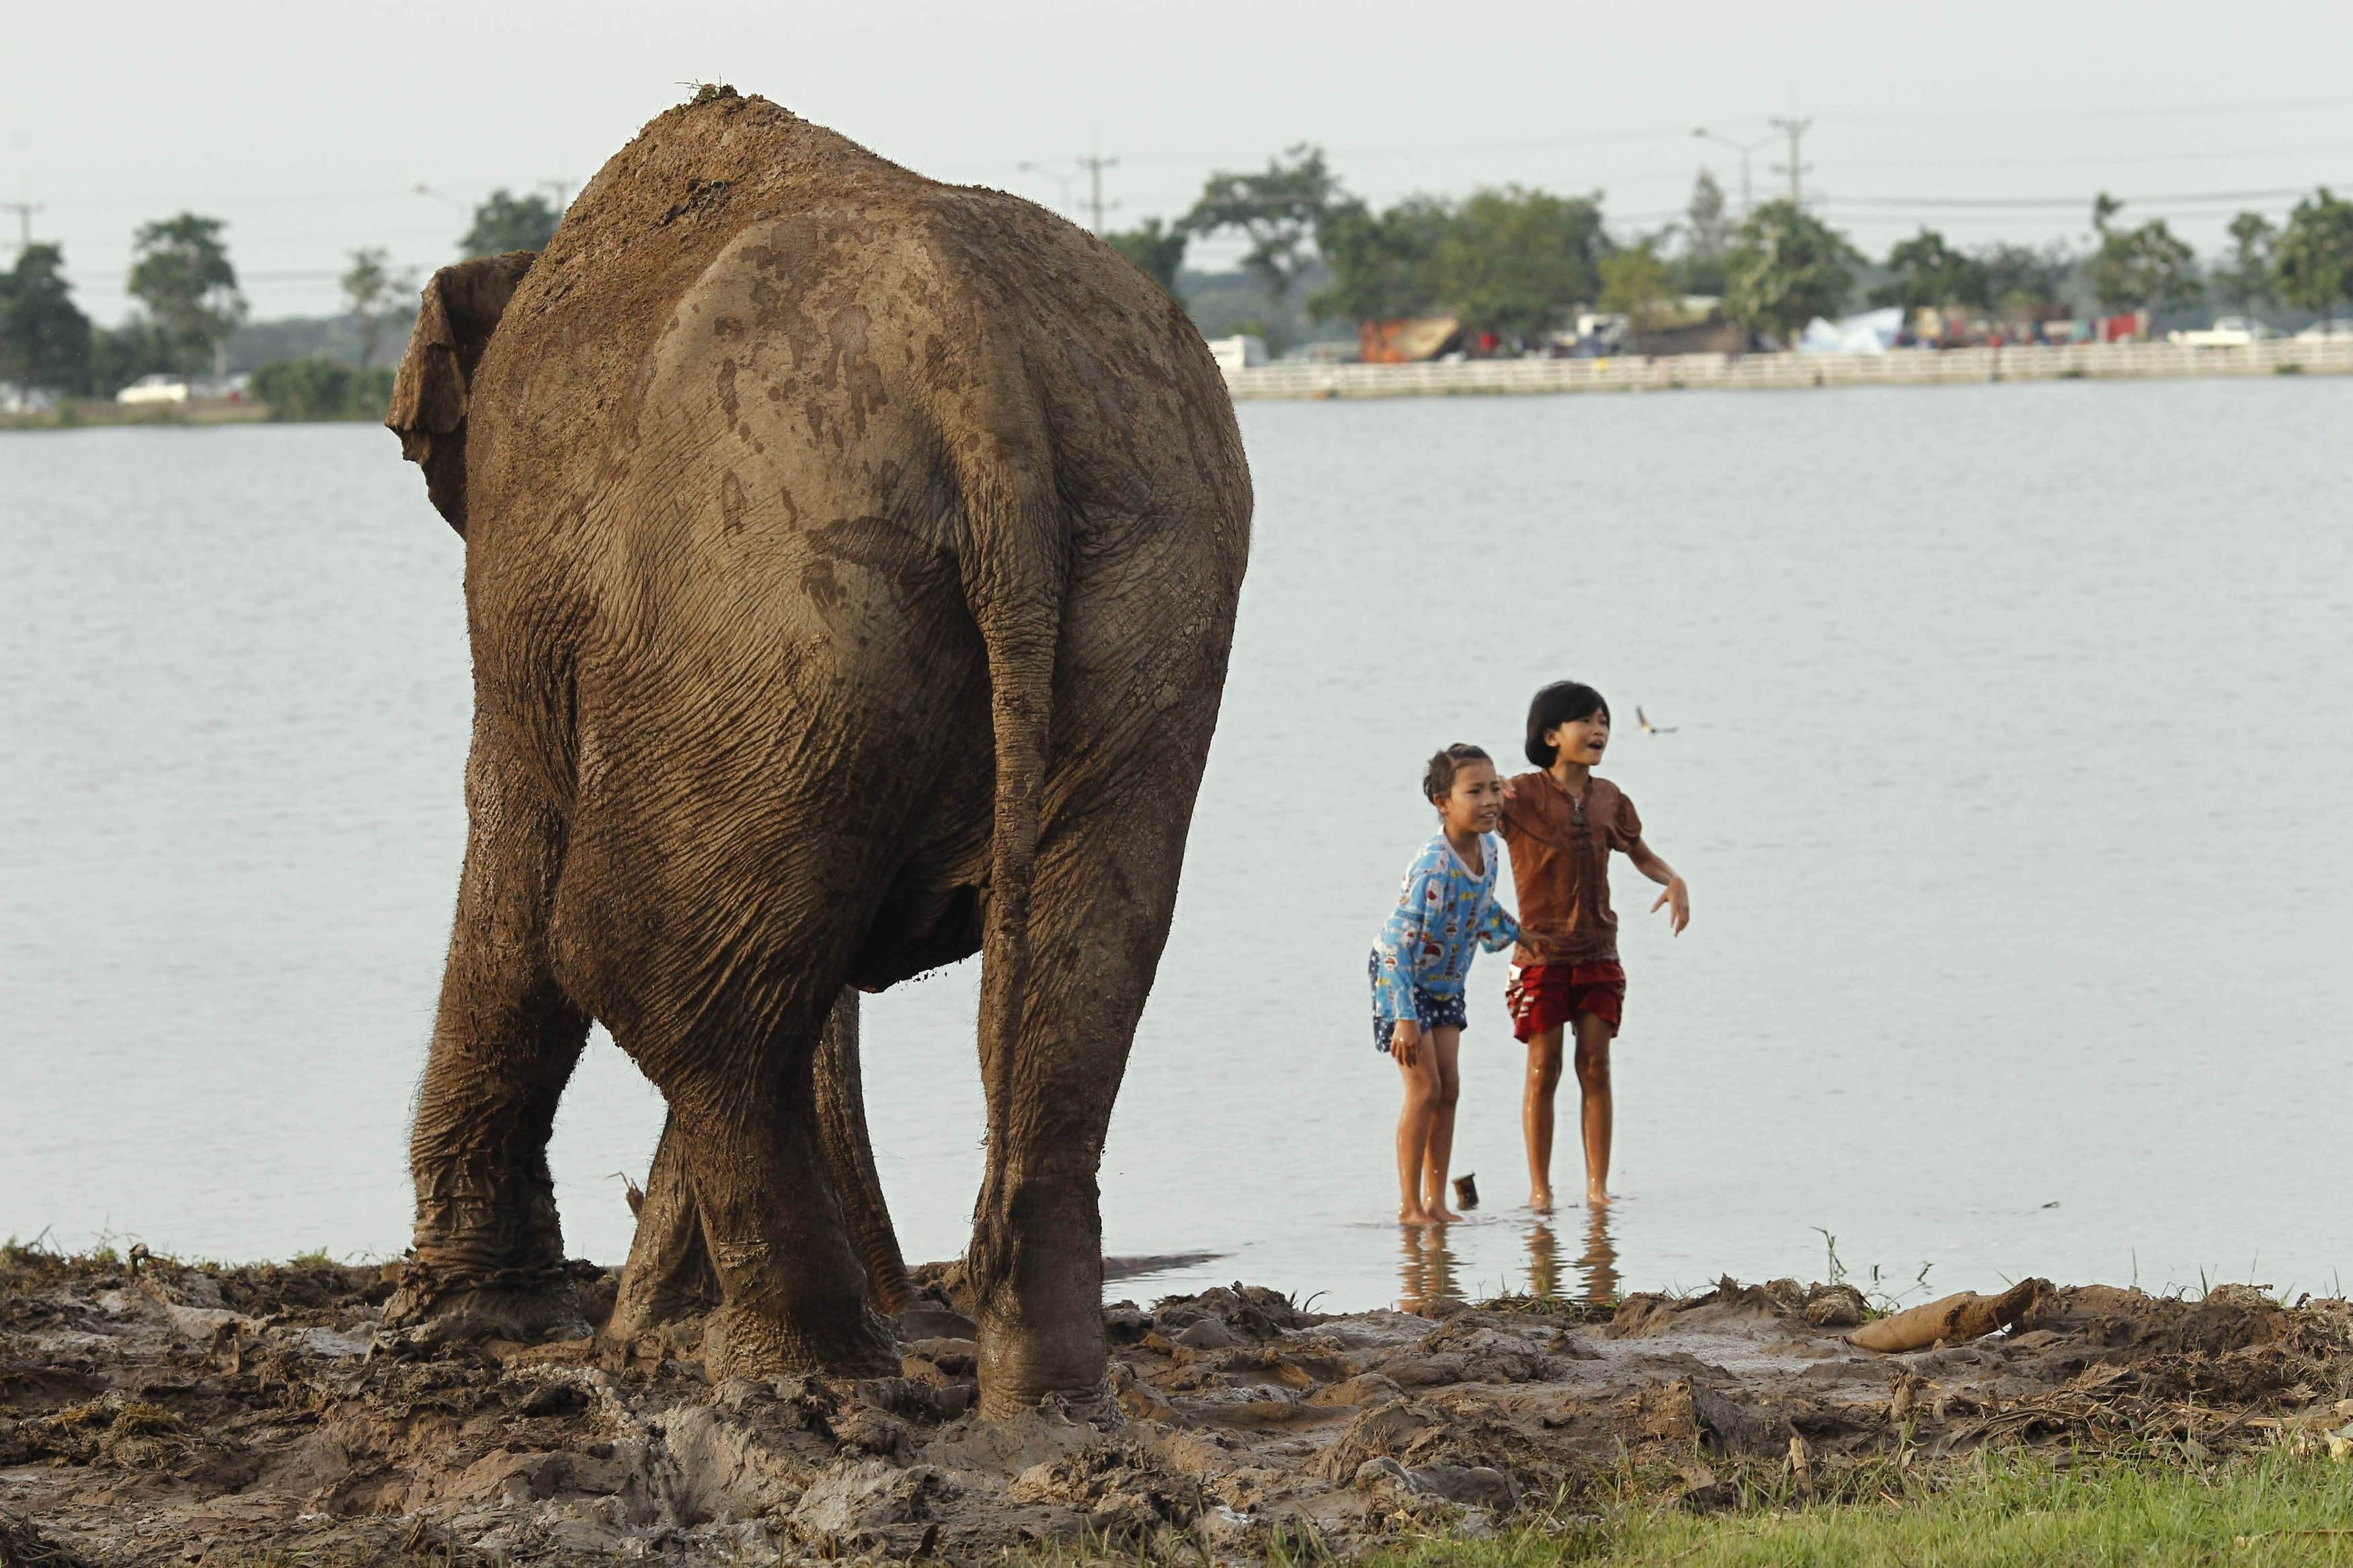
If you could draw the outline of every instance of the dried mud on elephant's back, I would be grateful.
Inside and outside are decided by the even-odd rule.
[[[415,1352],[378,1345],[374,1329],[391,1286],[381,1268],[206,1268],[13,1253],[0,1265],[0,1530],[20,1560],[157,1564],[245,1552],[353,1563],[524,1560],[730,1563],[857,1553],[970,1562],[1029,1544],[1082,1542],[1239,1563],[1309,1538],[1344,1558],[1417,1532],[1476,1531],[1635,1489],[1650,1504],[1719,1510],[1760,1498],[1859,1496],[1997,1445],[2077,1454],[2108,1447],[2200,1464],[2274,1443],[2321,1447],[2353,1419],[2353,1315],[2341,1300],[2287,1307],[2240,1288],[2189,1301],[2096,1286],[2054,1291],[2036,1321],[1976,1342],[1882,1357],[1846,1343],[1851,1289],[1725,1284],[1698,1297],[1634,1296],[1605,1313],[1551,1301],[1431,1302],[1419,1313],[1307,1314],[1281,1294],[1242,1286],[1105,1310],[1117,1414],[1090,1424],[1050,1407],[1005,1422],[975,1416],[976,1346],[956,1335],[953,1268],[924,1268],[893,1377],[709,1382],[686,1332],[638,1343],[499,1344]],[[610,1273],[575,1265],[586,1300],[609,1310]]]

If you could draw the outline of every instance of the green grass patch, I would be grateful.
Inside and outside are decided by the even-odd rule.
[[[1365,1561],[1377,1568],[1529,1568],[1562,1563],[1714,1568],[1792,1568],[1850,1564],[1862,1568],[2035,1568],[2044,1564],[2230,1565],[2233,1568],[2353,1562],[2353,1465],[2275,1448],[2214,1469],[2086,1458],[2067,1464],[2024,1453],[1993,1453],[1866,1502],[1694,1515],[1633,1501],[1592,1513],[1545,1519],[1482,1541],[1429,1540],[1377,1552]]]

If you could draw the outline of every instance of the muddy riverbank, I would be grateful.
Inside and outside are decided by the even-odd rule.
[[[1255,1560],[1283,1538],[1349,1555],[1410,1533],[1479,1533],[1634,1489],[1664,1504],[1714,1510],[1770,1496],[1869,1496],[1895,1469],[1949,1463],[1983,1446],[2121,1447],[2201,1464],[2255,1445],[2324,1445],[2353,1417],[2353,1321],[2344,1300],[2278,1303],[2248,1288],[2223,1288],[2195,1302],[2099,1286],[2048,1290],[2013,1329],[1973,1343],[1880,1357],[1844,1342],[1864,1305],[1849,1287],[1731,1284],[1686,1299],[1639,1294],[1604,1310],[1526,1299],[1323,1317],[1249,1286],[1109,1309],[1117,1412],[1046,1411],[1007,1424],[972,1418],[973,1354],[952,1268],[927,1270],[935,1301],[905,1320],[902,1376],[855,1384],[705,1382],[691,1331],[662,1342],[423,1347],[378,1340],[387,1270],[323,1263],[221,1269],[12,1252],[0,1260],[0,1561],[155,1564],[293,1552],[318,1563],[520,1561],[755,1563],[858,1553],[966,1561],[1030,1543],[1094,1542],[1124,1551],[1195,1542],[1217,1560]],[[613,1276],[581,1264],[583,1292],[608,1308]]]

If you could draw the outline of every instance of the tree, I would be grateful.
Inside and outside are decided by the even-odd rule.
[[[2274,227],[2261,213],[2242,212],[2233,218],[2228,229],[2233,244],[2231,266],[2217,270],[2213,279],[2227,300],[2237,304],[2242,313],[2253,317],[2258,304],[2272,300],[2275,291],[2271,252],[2275,237]]]
[[[339,281],[348,308],[360,335],[359,367],[364,370],[370,364],[385,327],[397,302],[416,294],[417,280],[414,270],[393,271],[387,267],[388,252],[381,247],[357,248],[350,252],[351,266]]]
[[[1134,230],[1110,233],[1102,237],[1114,250],[1156,281],[1174,299],[1177,294],[1177,278],[1187,245],[1187,236],[1182,226],[1164,226],[1162,220],[1154,216]]]
[[[342,419],[380,420],[387,409],[394,376],[391,367],[356,370],[324,357],[266,362],[253,369],[251,385],[255,395],[267,405],[273,421],[311,421]]]
[[[1333,274],[1333,282],[1306,301],[1309,312],[1319,320],[1381,321],[1426,314],[1438,308],[1434,258],[1440,241],[1453,219],[1447,203],[1432,196],[1412,196],[1379,215],[1354,197],[1329,205],[1316,231],[1316,246]]]
[[[1250,244],[1240,263],[1267,292],[1270,318],[1277,317],[1311,259],[1306,247],[1329,206],[1343,195],[1336,179],[1328,170],[1322,149],[1303,142],[1289,149],[1261,173],[1214,172],[1198,201],[1178,225],[1190,237],[1204,237],[1230,227],[1241,230]]]
[[[1727,258],[1726,313],[1752,327],[1771,331],[1785,342],[1792,342],[1812,318],[1836,316],[1852,289],[1854,268],[1862,258],[1843,235],[1786,199],[1760,204],[1741,226]]]
[[[462,255],[469,259],[513,252],[543,250],[557,228],[561,215],[544,197],[535,194],[519,198],[501,187],[474,210],[472,226],[459,243]]]
[[[162,327],[135,316],[116,328],[99,328],[92,332],[87,372],[79,389],[107,398],[146,374],[174,370],[178,361],[174,346]]]
[[[1600,287],[1599,260],[1608,247],[1598,198],[1567,197],[1513,186],[1480,191],[1455,207],[1430,258],[1434,289],[1440,307],[1461,318],[1464,328],[1522,340],[1537,337],[1557,326],[1574,302],[1593,298]]]
[[[2088,277],[2094,296],[2105,309],[2164,310],[2195,303],[2202,295],[2193,250],[2171,233],[2165,220],[2158,219],[2127,231],[2113,221],[2125,204],[2103,192],[2094,201],[2094,220],[2100,242],[2090,262]]]
[[[221,237],[224,221],[185,212],[175,217],[144,225],[136,232],[129,292],[144,305],[155,327],[164,335],[174,370],[190,378],[244,317],[248,309]]]
[[[1982,308],[1989,303],[1986,265],[1951,247],[1938,232],[1924,227],[1914,237],[1891,247],[1886,266],[1897,277],[1873,292],[1870,302],[1878,307],[1899,306],[1908,314],[1920,310],[1957,306]]]
[[[70,299],[70,285],[63,275],[62,248],[55,244],[36,244],[21,250],[11,271],[0,275],[0,380],[63,391],[79,390],[87,378],[91,345],[91,323]]]
[[[1599,300],[1601,310],[1626,314],[1637,333],[1650,331],[1661,314],[1662,307],[1673,298],[1670,268],[1656,256],[1652,244],[1647,241],[1604,257],[1598,265],[1601,285]]]
[[[2063,297],[2075,268],[2075,258],[2055,241],[2047,250],[2017,244],[1999,244],[1981,248],[1970,258],[1979,276],[1984,306],[2005,320],[2042,321],[2062,318],[2070,313]]]
[[[2335,302],[2353,297],[2353,203],[2335,196],[2327,186],[2320,186],[2314,195],[2298,202],[2274,247],[2276,280],[2281,296],[2292,304],[2328,317]]]
[[[1711,172],[1704,169],[1695,176],[1683,223],[1684,245],[1676,267],[1678,287],[1685,293],[1721,295],[1725,286],[1725,259],[1733,234],[1724,194]]]

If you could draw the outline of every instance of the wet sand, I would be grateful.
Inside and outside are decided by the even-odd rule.
[[[353,1563],[550,1555],[565,1562],[759,1563],[854,1553],[969,1561],[1028,1543],[1093,1542],[1127,1552],[1193,1542],[1220,1562],[1262,1559],[1280,1537],[1347,1556],[1405,1534],[1481,1533],[1625,1488],[1696,1510],[1736,1506],[1761,1483],[1820,1497],[1868,1495],[1888,1465],[1942,1465],[1989,1443],[2077,1447],[2152,1443],[2200,1459],[2269,1442],[2319,1442],[2353,1415],[2353,1312],[2342,1300],[2284,1304],[2226,1286],[2196,1302],[2098,1286],[2049,1291],[2017,1327],[1978,1342],[1894,1357],[1869,1354],[1841,1338],[1866,1309],[1850,1286],[1733,1285],[1683,1299],[1638,1294],[1609,1307],[1526,1297],[1473,1304],[1440,1293],[1409,1310],[1320,1316],[1271,1291],[1243,1286],[1107,1309],[1115,1407],[976,1421],[973,1353],[953,1265],[921,1270],[932,1300],[903,1318],[902,1376],[864,1381],[706,1382],[692,1326],[655,1342],[429,1347],[376,1334],[388,1269],[321,1264],[219,1269],[12,1252],[0,1261],[0,1544],[25,1561],[161,1563],[260,1548]],[[612,1273],[575,1266],[593,1315],[610,1305]]]

